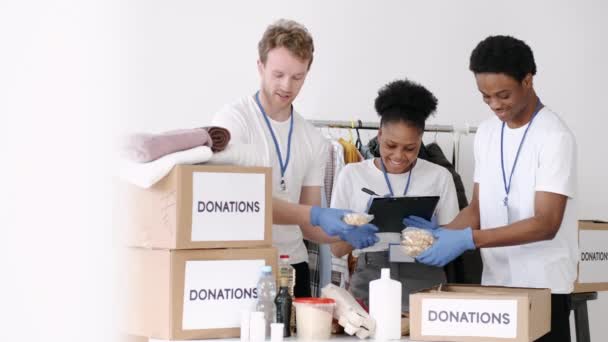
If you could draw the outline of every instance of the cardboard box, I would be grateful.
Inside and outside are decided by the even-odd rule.
[[[168,175],[148,190],[123,182],[119,183],[115,217],[118,231],[127,246],[168,249],[240,248],[241,247],[270,247],[272,243],[271,233],[272,215],[271,169],[262,167],[213,166],[201,165],[176,165]]]
[[[410,335],[413,340],[436,341],[482,341],[486,342],[497,341],[514,341],[521,342],[533,341],[550,331],[551,301],[550,289],[513,288],[472,285],[448,285],[421,291],[410,295]]]
[[[608,222],[581,220],[579,223],[579,244],[580,258],[578,268],[578,278],[574,285],[574,292],[583,292],[608,291]]]
[[[278,254],[276,248],[244,249],[187,250],[158,250],[138,248],[130,248],[125,252],[127,283],[127,309],[123,330],[126,334],[171,340],[239,337],[241,309],[254,310],[257,296],[256,286],[260,275],[260,268],[264,265],[271,265],[276,278]]]

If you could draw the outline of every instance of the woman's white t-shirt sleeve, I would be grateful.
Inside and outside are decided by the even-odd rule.
[[[555,193],[564,195],[572,198],[575,196],[576,182],[577,177],[576,172],[576,164],[577,160],[576,149],[576,143],[573,136],[570,132],[558,132],[560,133],[550,134],[545,140],[542,149],[540,152],[538,170],[536,174],[536,185],[535,190]]]

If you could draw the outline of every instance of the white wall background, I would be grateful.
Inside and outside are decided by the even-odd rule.
[[[112,120],[120,111],[121,59],[117,42],[120,38],[120,5],[114,0],[100,2],[75,0],[43,1],[20,0],[16,1],[0,1],[0,156],[0,271],[0,341],[21,341],[104,342],[116,340],[113,319],[117,304],[113,295],[113,266],[117,254],[112,249],[110,204],[109,151],[105,143],[113,127]]]
[[[469,53],[480,40],[491,34],[509,34],[525,40],[533,49],[538,67],[535,86],[543,102],[560,114],[572,129],[579,143],[579,217],[608,220],[608,210],[604,196],[608,191],[608,163],[605,157],[605,137],[608,131],[608,110],[604,104],[608,74],[607,22],[608,6],[605,1],[517,1],[499,2],[479,0],[469,1],[221,1],[141,1],[130,2],[128,26],[125,30],[129,60],[126,99],[129,111],[122,117],[122,130],[154,131],[205,125],[221,106],[256,90],[259,82],[256,67],[257,43],[267,25],[278,18],[291,18],[307,25],[315,40],[315,60],[303,90],[296,102],[297,109],[308,119],[376,121],[372,103],[380,86],[396,78],[407,77],[422,83],[434,92],[439,100],[438,113],[430,122],[440,124],[475,125],[492,114],[481,100],[468,67]],[[608,297],[600,293],[600,299],[589,304],[591,332],[596,342],[608,332],[600,317],[608,315]],[[461,172],[470,190],[472,170],[472,137],[464,137],[461,149]],[[438,139],[444,146],[450,146],[452,138],[443,134]]]
[[[4,247],[0,249],[0,268],[4,271],[0,287],[0,340],[107,341],[113,303],[107,289],[111,288],[112,257],[108,199],[108,139],[128,131],[156,131],[204,125],[221,106],[257,89],[256,45],[266,26],[277,18],[288,17],[304,23],[314,35],[316,51],[313,67],[296,105],[307,118],[374,121],[373,100],[379,87],[396,78],[408,77],[429,87],[439,99],[439,110],[432,124],[476,125],[491,114],[482,102],[468,68],[468,55],[477,42],[491,34],[512,34],[532,45],[538,66],[536,87],[543,101],[564,117],[579,142],[579,217],[608,220],[605,196],[608,190],[604,137],[608,131],[608,110],[604,104],[608,71],[607,22],[608,4],[602,0],[558,1],[551,0],[494,2],[481,0],[457,1],[340,0],[332,1],[162,1],[0,0],[0,156],[0,230]],[[601,292],[599,300],[589,303],[591,334],[597,342],[608,333],[602,318],[608,314],[608,296]],[[471,136],[463,138],[461,173],[471,188]],[[452,137],[439,134],[438,141],[449,148]]]

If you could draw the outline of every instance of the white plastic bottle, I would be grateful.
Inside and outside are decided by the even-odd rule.
[[[242,310],[241,313],[240,334],[240,341],[243,342],[249,342],[250,340],[250,328],[251,312],[248,310]]]
[[[275,279],[272,274],[272,266],[263,266],[261,276],[257,284],[257,298],[255,311],[262,312],[264,313],[265,323],[265,335],[268,339],[270,336],[270,324],[276,322],[276,306],[274,302],[276,295],[276,288]]]
[[[264,316],[264,312],[256,312],[251,313],[249,340],[251,342],[261,342],[265,341],[265,330],[266,322]]]
[[[402,289],[400,281],[390,279],[390,269],[384,267],[381,271],[381,275],[380,279],[369,282],[369,292],[370,316],[376,321],[376,327],[374,337],[377,340],[396,340],[401,338],[401,303]]]

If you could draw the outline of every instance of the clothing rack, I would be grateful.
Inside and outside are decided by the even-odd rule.
[[[311,124],[317,127],[337,128],[348,129],[362,129],[377,130],[379,127],[379,122],[362,122],[361,120],[351,121],[344,121],[322,120],[310,120]],[[477,128],[471,126],[465,125],[465,127],[461,129],[456,128],[452,125],[425,125],[425,131],[430,132],[445,132],[443,133],[459,132],[463,134],[476,133]]]
[[[457,128],[452,125],[425,125],[425,132],[457,133],[452,137],[454,138],[453,145],[453,154],[452,163],[458,173],[460,165],[460,139],[461,135],[466,135],[477,132],[477,127],[473,127],[466,124],[463,128]],[[316,127],[320,128],[324,127],[331,128],[349,129],[377,130],[380,126],[379,122],[363,122],[360,120],[344,121],[322,120],[310,120],[311,124]]]

